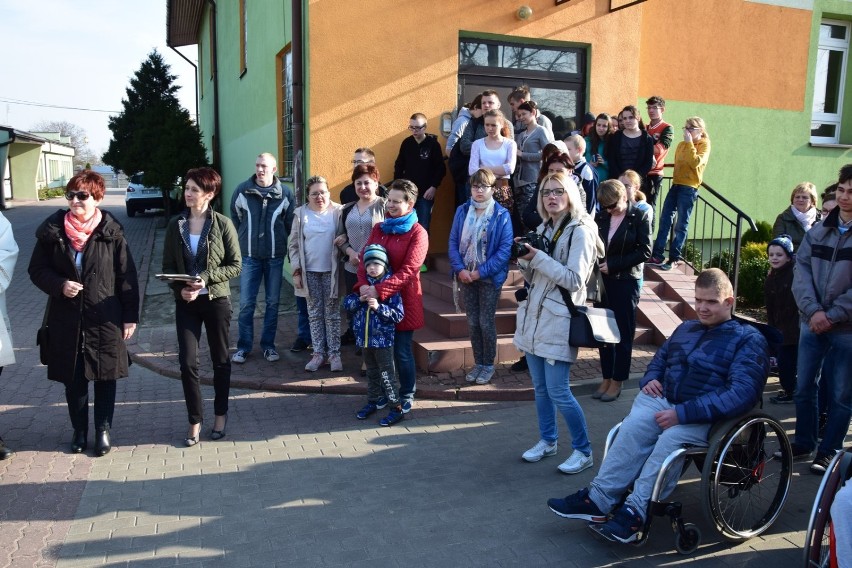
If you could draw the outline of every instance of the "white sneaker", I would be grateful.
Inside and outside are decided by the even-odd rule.
[[[341,358],[339,354],[332,354],[329,358],[330,370],[333,372],[340,372],[343,370]]]
[[[314,353],[311,360],[306,364],[305,369],[306,371],[313,372],[317,371],[325,362],[325,356],[321,354]]]
[[[543,457],[554,456],[557,452],[557,442],[549,443],[544,440],[539,440],[539,442],[533,447],[528,450],[522,455],[522,459],[528,462],[535,462],[540,461]]]
[[[238,350],[231,356],[231,361],[235,363],[241,364],[245,363],[247,356],[247,352],[243,350]]]
[[[592,467],[594,463],[592,454],[587,456],[578,450],[574,450],[570,457],[557,467],[559,471],[568,474],[575,474]]]

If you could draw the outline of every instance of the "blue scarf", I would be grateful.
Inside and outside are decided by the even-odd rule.
[[[381,230],[386,234],[404,234],[410,231],[418,219],[416,211],[412,210],[409,214],[395,218],[386,218],[385,221],[381,223]]]

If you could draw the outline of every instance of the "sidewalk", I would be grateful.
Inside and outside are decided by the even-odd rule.
[[[276,341],[281,360],[272,364],[264,360],[258,344],[244,364],[232,364],[232,387],[297,393],[366,394],[366,378],[360,376],[361,358],[355,355],[355,346],[344,346],[341,351],[345,372],[332,374],[326,367],[316,373],[304,372],[304,366],[310,358],[310,352],[293,353],[288,350],[296,338],[296,315],[291,293],[285,280]],[[176,378],[180,377],[174,323],[174,301],[170,290],[153,275],[161,271],[161,254],[165,230],[152,228],[145,249],[153,251],[140,266],[140,285],[144,286],[144,298],[140,327],[130,347],[131,355],[135,362],[161,375]],[[417,399],[489,401],[496,400],[533,400],[534,396],[528,372],[512,372],[509,364],[497,365],[497,370],[490,384],[481,386],[465,383],[463,370],[446,373],[428,374],[418,370]],[[601,377],[597,350],[582,349],[578,361],[571,367],[571,382],[574,394],[587,394],[596,389]],[[636,387],[655,351],[654,346],[635,346],[630,380],[625,384],[626,388]],[[239,279],[231,281],[233,313],[230,333],[232,346],[236,345],[238,329],[237,318],[239,307]],[[207,346],[203,340],[199,357],[201,374],[206,384],[212,384],[212,367]],[[262,322],[264,291],[260,290],[255,316],[255,338],[257,343]]]

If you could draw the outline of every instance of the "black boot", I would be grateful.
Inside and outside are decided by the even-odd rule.
[[[71,444],[71,452],[77,454],[81,453],[85,451],[87,447],[87,430],[79,430],[75,429],[74,432]]]
[[[111,448],[109,432],[108,430],[98,430],[96,434],[95,443],[95,456],[100,457],[105,455],[110,452]]]
[[[11,457],[15,453],[11,449],[7,447],[0,437],[0,461],[5,460]]]

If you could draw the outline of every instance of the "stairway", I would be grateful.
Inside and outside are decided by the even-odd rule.
[[[415,332],[413,350],[418,369],[432,373],[440,373],[471,368],[474,364],[466,313],[456,313],[453,297],[450,265],[447,255],[434,255],[430,257],[431,268],[429,272],[421,274],[425,327]],[[694,276],[683,270],[662,271],[658,268],[646,266],[644,284],[637,312],[636,344],[662,345],[682,320],[695,318],[694,305]],[[502,363],[516,361],[521,355],[512,343],[517,305],[514,296],[516,290],[523,287],[523,279],[518,269],[510,270],[502,291],[495,318],[498,335],[497,360]],[[464,309],[460,296],[460,308]]]

